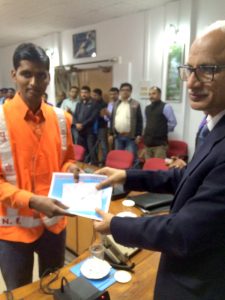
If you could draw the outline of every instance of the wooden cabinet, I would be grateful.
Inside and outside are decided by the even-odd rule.
[[[82,254],[84,251],[88,249],[91,244],[93,240],[93,233],[94,235],[93,228],[93,220],[81,217],[68,217],[67,231],[66,246],[70,250],[78,255]]]
[[[77,226],[78,218],[76,217],[67,217],[67,228],[66,243],[66,247],[73,252],[77,254],[78,245],[78,241]]]

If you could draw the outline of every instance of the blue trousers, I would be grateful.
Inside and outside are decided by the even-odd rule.
[[[135,158],[137,157],[137,146],[134,139],[132,139],[128,137],[117,135],[115,139],[115,149],[118,150],[127,150],[133,153]]]
[[[48,269],[59,268],[64,265],[66,231],[64,230],[59,234],[54,234],[47,230],[45,230],[43,234],[37,241],[30,243],[12,242],[8,241],[0,240],[0,268],[8,291],[32,282],[32,278],[34,258],[34,252],[38,253],[39,273],[40,278],[44,272]]]

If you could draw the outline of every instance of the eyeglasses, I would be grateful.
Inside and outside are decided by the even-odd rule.
[[[194,72],[195,75],[198,81],[203,82],[210,82],[214,80],[214,75],[225,69],[225,65],[205,65],[199,66],[195,68],[187,65],[183,65],[185,66],[179,66],[178,69],[179,75],[182,81],[187,81],[193,72]]]

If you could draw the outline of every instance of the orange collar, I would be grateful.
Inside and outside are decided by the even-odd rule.
[[[38,111],[34,114],[29,108],[22,98],[18,92],[17,92],[12,101],[14,101],[13,102],[17,109],[26,121],[32,121],[37,124],[38,124],[45,121],[45,112],[44,108],[45,104],[42,102],[40,107]]]

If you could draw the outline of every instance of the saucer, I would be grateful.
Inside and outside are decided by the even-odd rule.
[[[130,273],[126,271],[122,270],[118,271],[116,271],[114,275],[115,280],[120,283],[126,283],[130,281],[132,277]]]
[[[125,212],[121,212],[116,215],[116,216],[121,217],[137,217],[137,215],[135,213],[127,211],[123,211]]]
[[[88,278],[89,279],[100,279],[104,277],[110,273],[111,267],[109,263],[108,262],[94,257],[94,258],[87,259],[82,265],[80,269],[80,271],[84,277]]]
[[[123,200],[122,203],[124,206],[131,207],[135,206],[135,202],[133,200],[127,199],[125,200]]]

